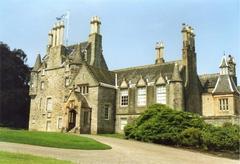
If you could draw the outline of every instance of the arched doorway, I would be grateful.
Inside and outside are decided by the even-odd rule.
[[[76,125],[76,116],[77,112],[76,111],[72,109],[72,110],[69,111],[69,117],[68,121],[69,119],[68,126],[68,131],[69,131],[75,127]]]

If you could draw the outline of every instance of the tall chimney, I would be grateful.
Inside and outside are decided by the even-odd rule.
[[[57,33],[56,28],[57,28],[56,23],[55,23],[52,30],[53,36],[53,47],[57,46],[56,45],[56,39],[57,35],[56,37]]]
[[[90,34],[94,34],[95,33],[100,34],[100,24],[101,26],[100,18],[97,16],[93,16],[95,17],[92,17],[91,21],[90,24],[91,22],[91,27]]]
[[[165,62],[163,56],[164,58],[164,47],[163,42],[159,42],[161,43],[157,42],[156,45],[155,49],[156,51],[156,59],[155,64],[161,64]]]
[[[60,22],[59,23],[59,45],[63,45],[64,43],[64,22],[62,21]]]

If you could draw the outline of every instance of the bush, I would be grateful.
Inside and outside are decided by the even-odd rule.
[[[239,130],[240,130],[239,126],[230,124],[228,123],[223,125],[223,127],[216,127],[212,125],[206,124],[202,118],[195,114],[188,112],[179,111],[173,110],[167,106],[158,104],[156,104],[151,106],[143,113],[136,119],[127,125],[124,129],[125,134],[126,138],[130,138],[141,141],[157,143],[169,145],[187,146],[188,147],[203,148],[211,150],[222,150],[239,152],[239,141],[240,137]]]

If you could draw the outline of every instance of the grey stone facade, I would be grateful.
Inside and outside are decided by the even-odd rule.
[[[34,66],[31,73],[31,85],[30,90],[31,102],[29,128],[30,130],[51,131],[70,131],[78,133],[89,133],[93,134],[100,133],[111,133],[116,132],[121,133],[124,127],[128,122],[137,117],[150,105],[157,103],[165,104],[177,110],[184,110],[201,114],[203,107],[202,95],[208,92],[208,87],[205,83],[212,80],[212,76],[206,77],[197,76],[197,62],[195,50],[195,42],[193,30],[190,26],[184,25],[182,31],[183,38],[182,59],[176,61],[166,62],[164,59],[164,48],[163,43],[157,43],[155,64],[109,71],[102,52],[102,37],[100,33],[100,21],[98,17],[93,17],[91,21],[91,31],[87,41],[74,45],[68,46],[64,46],[63,41],[64,22],[57,23],[49,33],[49,41],[47,49],[47,54],[42,58],[38,55]],[[213,80],[214,86],[217,82]],[[236,98],[239,99],[239,94]]]

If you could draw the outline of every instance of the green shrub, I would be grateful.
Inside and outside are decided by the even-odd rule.
[[[228,124],[227,126],[225,125],[224,125],[221,127],[216,127],[212,125],[209,125],[204,128],[202,133],[203,139],[203,144],[206,148],[210,150],[225,151],[234,151],[238,153],[239,151],[239,143],[240,139],[239,126],[235,125]]]
[[[186,129],[183,131],[182,132],[180,135],[181,145],[185,146],[196,147],[198,148],[199,147],[202,145],[202,133],[200,129],[196,128],[190,128]]]
[[[222,150],[239,152],[239,144],[240,136],[239,132],[240,128],[239,126],[227,123],[222,126],[224,127],[217,127],[205,123],[204,120],[197,115],[189,112],[177,111],[172,109],[165,105],[156,104],[151,106],[143,113],[137,118],[126,126],[124,130],[126,138],[129,138],[142,141],[149,142],[171,145],[179,145],[191,147],[203,148],[211,150]]]

